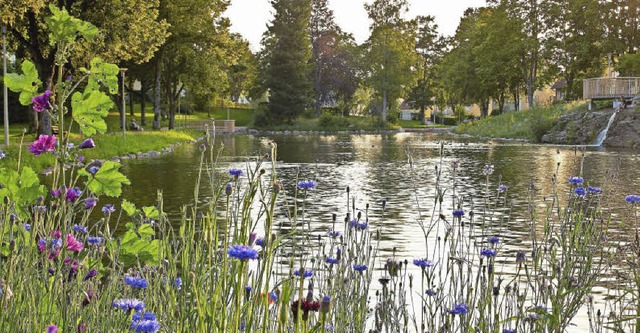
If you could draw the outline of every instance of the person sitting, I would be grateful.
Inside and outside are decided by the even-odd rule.
[[[130,127],[130,130],[137,131],[144,131],[144,128],[140,127],[135,121],[135,119],[132,119],[132,120],[129,127]]]

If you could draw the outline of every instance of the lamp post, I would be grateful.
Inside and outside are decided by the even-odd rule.
[[[127,70],[127,68],[120,68],[120,71],[122,79],[122,86],[121,97],[122,109],[121,119],[122,125],[123,135],[126,139],[126,111],[125,106],[126,108],[125,97],[125,73]]]
[[[8,105],[8,93],[6,84],[3,79],[3,94],[4,100],[3,98],[4,110],[4,142],[5,146],[9,146],[9,128]],[[3,63],[3,78],[7,77],[6,76],[7,72],[7,68],[6,57],[7,59],[6,50],[6,37],[7,27],[3,25],[2,27],[3,43],[2,51]]]

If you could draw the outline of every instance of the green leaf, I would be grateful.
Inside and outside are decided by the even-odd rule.
[[[51,31],[49,35],[50,45],[54,45],[58,42],[67,42],[71,43],[75,41],[78,36],[82,36],[85,40],[91,40],[97,35],[99,31],[97,27],[90,23],[71,16],[65,8],[60,9],[53,5],[48,6],[52,12],[52,16],[45,18],[45,21]]]
[[[101,58],[95,58],[91,60],[91,67],[89,73],[88,82],[84,93],[94,90],[99,90],[101,86],[107,87],[110,94],[116,94],[118,91],[118,80],[117,76],[119,72],[119,67],[113,64],[102,62]]]
[[[34,64],[28,60],[26,60],[22,63],[21,67],[23,74],[11,73],[7,74],[4,80],[8,88],[13,92],[20,93],[19,100],[22,105],[28,105],[32,104],[32,98],[38,94],[38,89],[42,82],[39,80],[37,71]]]
[[[73,112],[72,111],[73,118],[80,126],[81,131],[87,136],[91,136],[97,133],[105,133],[107,129],[107,125],[103,118],[108,115],[108,110],[114,106],[114,104],[108,95],[98,90],[94,90],[92,91],[83,93],[77,92],[73,94],[71,103]]]
[[[154,236],[155,236],[155,232],[152,227],[151,224],[142,224],[138,229],[138,234],[139,234],[141,238],[149,240]]]
[[[160,217],[160,213],[158,209],[154,206],[146,206],[141,208],[146,218],[153,219],[159,219]]]
[[[39,179],[36,173],[29,167],[24,167],[20,175],[17,171],[6,168],[0,169],[0,188],[0,198],[8,197],[12,203],[14,203],[19,215],[24,218],[28,216],[28,212],[24,209],[35,203],[40,196],[45,194],[45,189],[44,185],[40,185]],[[0,200],[0,207],[5,206],[5,200]]]
[[[89,177],[87,188],[93,193],[97,195],[105,195],[113,197],[119,197],[122,192],[122,185],[129,185],[131,184],[127,177],[118,171],[121,165],[120,163],[109,161],[105,161],[98,171],[93,175],[83,169],[82,169],[77,172],[81,175]]]
[[[137,208],[136,210],[135,204],[125,199],[122,202],[121,206],[123,210],[127,213],[127,215],[131,217],[137,213]]]

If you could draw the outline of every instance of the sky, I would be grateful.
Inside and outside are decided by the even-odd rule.
[[[268,23],[272,18],[272,8],[269,0],[232,0],[230,5],[225,14],[231,21],[231,31],[239,33],[250,42],[251,48],[255,51],[260,49],[260,40]],[[409,0],[410,9],[407,15],[407,19],[420,15],[431,15],[435,17],[435,21],[441,34],[450,36],[454,34],[461,16],[468,7],[480,7],[486,4],[485,0]],[[345,32],[352,33],[358,43],[362,43],[369,35],[369,20],[363,5],[365,2],[370,3],[374,0],[329,0],[329,7],[333,10],[336,22]]]

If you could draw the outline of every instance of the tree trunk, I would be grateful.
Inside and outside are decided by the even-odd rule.
[[[156,67],[156,74],[154,92],[154,112],[153,129],[160,129],[161,105],[161,69],[162,59],[161,57],[157,60]]]
[[[387,108],[386,110],[387,102],[387,94],[386,90],[383,90],[382,110],[382,122],[385,123],[386,123],[387,119]]]
[[[134,85],[134,81],[132,77],[130,75],[129,80],[129,90],[128,88],[129,94],[129,104],[130,114],[133,118],[134,114],[134,97],[133,99],[134,93],[133,87]]]
[[[175,107],[176,103],[175,102],[176,98],[174,93],[176,89],[174,88],[175,83],[172,83],[167,85],[168,86],[169,108],[169,123],[168,127],[170,130],[175,128]]]
[[[126,116],[124,108],[124,104],[122,101],[124,100],[125,96],[124,97],[125,91],[125,86],[124,88],[125,83],[122,77],[122,75],[119,75],[118,78],[119,87],[118,96],[118,100],[116,104],[118,105],[119,112],[120,116],[120,126],[121,128],[126,127],[125,120],[125,116]]]
[[[141,126],[146,126],[146,114],[145,110],[146,102],[146,81],[142,79],[141,84],[141,97],[140,102],[141,110],[140,114]]]
[[[481,118],[485,118],[488,116],[488,112],[489,104],[488,100],[482,100],[480,104],[481,108]]]

